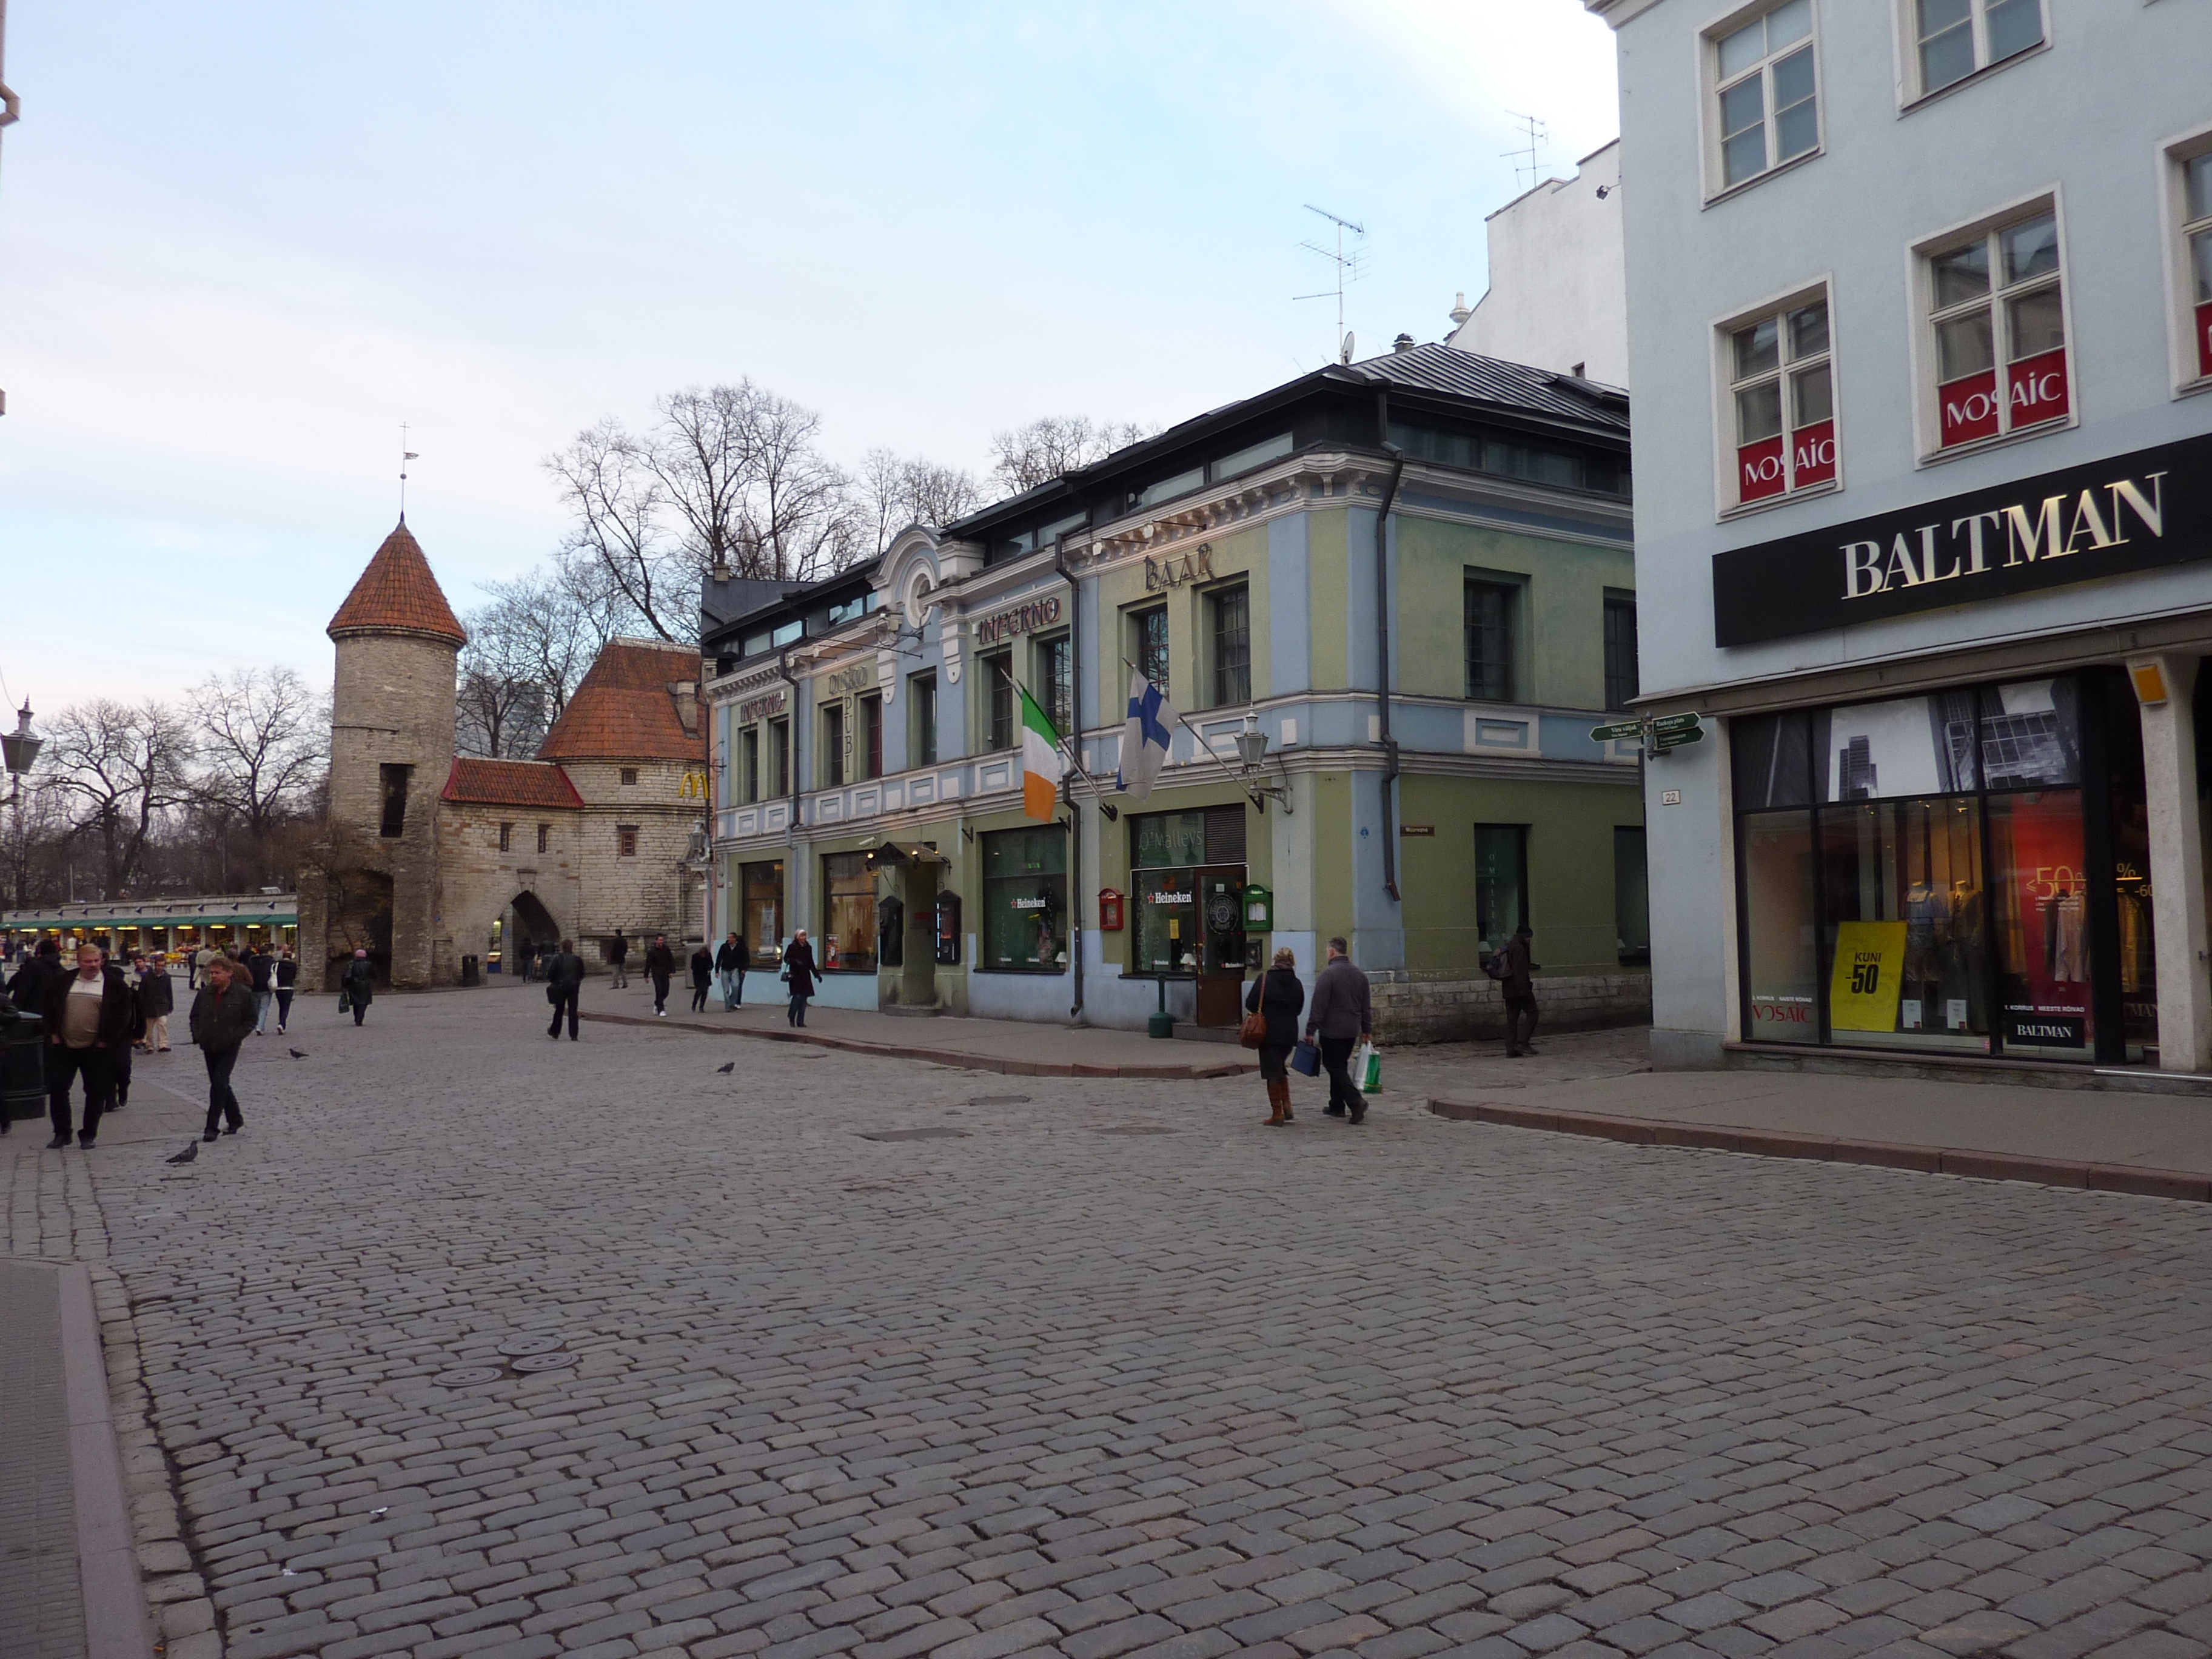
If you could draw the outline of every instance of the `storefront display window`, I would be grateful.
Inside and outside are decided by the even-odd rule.
[[[824,854],[823,863],[825,916],[817,960],[825,972],[874,972],[877,963],[875,878],[864,852]]]
[[[1832,1041],[1838,1044],[1987,1051],[1985,928],[1978,811],[1972,798],[1859,804],[1821,813],[1820,853],[1825,912],[1821,939]]]
[[[1814,886],[1810,813],[1802,811],[1747,817],[1739,831],[1743,859],[1742,902],[1747,989],[1746,1037],[1759,1041],[1814,1043],[1820,1038],[1814,898]]]
[[[774,966],[779,962],[783,942],[784,901],[784,866],[781,860],[748,863],[739,867],[742,937],[755,966]]]
[[[1245,885],[1245,811],[1242,805],[1132,817],[1133,939],[1127,972],[1136,975],[1191,975],[1210,970],[1240,971],[1248,947],[1236,899]]]
[[[1068,967],[1066,829],[1054,826],[987,833],[982,836],[983,876],[983,960],[975,965],[983,970],[1059,972]]]
[[[2088,895],[2081,793],[2071,789],[2027,793],[1996,798],[1990,802],[1990,854],[1997,879],[1997,933],[2003,1036],[2007,1051],[2039,1058],[2086,1059],[2094,1038]]]

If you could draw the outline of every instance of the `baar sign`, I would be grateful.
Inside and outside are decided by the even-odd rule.
[[[2150,568],[2212,558],[2212,436],[2195,438],[1715,556],[1713,564],[1716,642],[1723,647],[1752,643]]]

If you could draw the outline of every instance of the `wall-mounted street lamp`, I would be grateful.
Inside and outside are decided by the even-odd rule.
[[[1287,768],[1279,751],[1274,757],[1283,781],[1280,784],[1269,784],[1254,781],[1263,777],[1270,742],[1266,733],[1259,728],[1256,714],[1248,714],[1245,728],[1234,738],[1245,788],[1258,804],[1263,797],[1275,800],[1285,816],[1291,815]]]
[[[18,725],[15,732],[0,736],[0,759],[4,759],[5,769],[15,781],[8,803],[13,805],[21,799],[21,778],[32,769],[44,741],[31,732],[33,713],[27,701],[18,713]]]

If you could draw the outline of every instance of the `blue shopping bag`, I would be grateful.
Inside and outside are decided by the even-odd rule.
[[[1321,1070],[1321,1060],[1316,1045],[1310,1040],[1302,1040],[1295,1046],[1288,1061],[1291,1069],[1308,1077],[1317,1076]]]

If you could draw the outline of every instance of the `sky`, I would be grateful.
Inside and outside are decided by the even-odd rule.
[[[1618,131],[1611,37],[1577,0],[1060,0],[1054,4],[391,0],[349,6],[159,0],[10,0],[4,74],[24,110],[0,155],[0,681],[10,699],[48,709],[96,696],[176,700],[214,670],[280,662],[326,684],[332,659],[322,629],[397,516],[402,422],[413,462],[406,512],[457,611],[480,603],[477,583],[521,574],[558,544],[563,522],[542,458],[604,415],[642,424],[659,393],[744,376],[821,412],[824,448],[849,466],[876,446],[984,471],[990,434],[1048,413],[1171,424],[1331,360],[1336,325],[1332,266],[1298,246],[1335,237],[1312,203],[1364,226],[1365,275],[1346,289],[1346,321],[1365,357],[1401,331],[1442,339],[1455,294],[1484,289],[1484,216],[1517,194],[1516,113],[1543,121],[1542,172],[1560,177]]]

